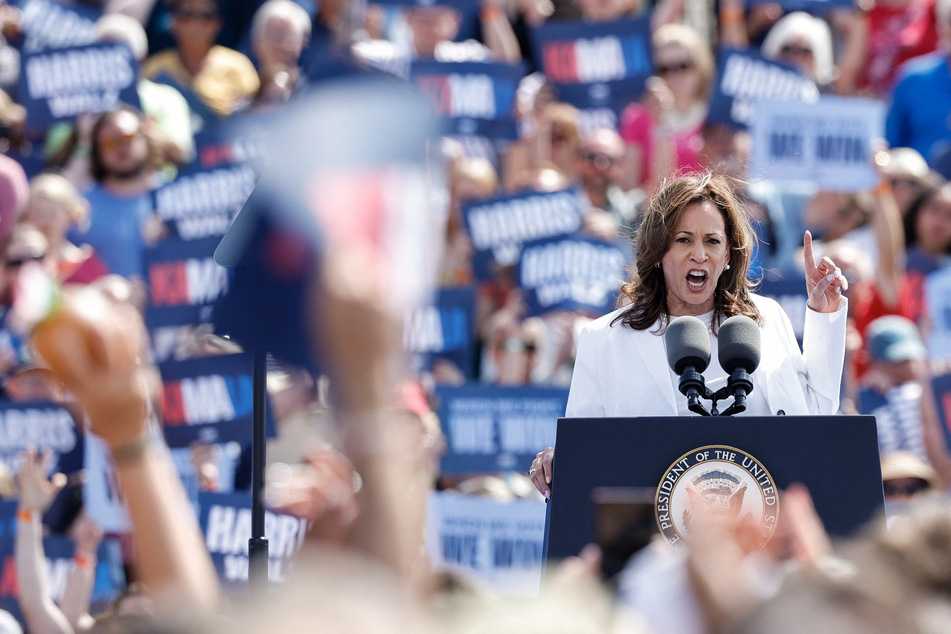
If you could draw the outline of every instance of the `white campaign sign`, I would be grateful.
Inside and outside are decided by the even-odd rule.
[[[472,574],[490,584],[496,591],[509,596],[537,596],[540,584],[546,508],[544,502],[520,501],[507,503],[461,494],[436,492],[430,496],[427,523],[427,549],[433,566],[459,570]]]
[[[817,104],[808,105],[793,102],[757,101],[754,105],[754,114],[750,130],[753,146],[750,174],[753,179],[768,178],[785,181],[810,181],[822,188],[837,191],[858,191],[875,187],[879,178],[872,162],[873,142],[884,136],[884,105],[874,100],[856,98],[822,97]]]

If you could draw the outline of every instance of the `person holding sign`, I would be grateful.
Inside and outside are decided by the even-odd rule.
[[[698,32],[688,26],[671,24],[660,28],[654,33],[652,42],[655,77],[648,78],[642,103],[631,104],[623,111],[619,127],[621,135],[627,144],[630,167],[633,171],[634,184],[652,192],[671,172],[687,169],[697,169],[700,165],[701,129],[708,110],[707,98],[714,71],[713,57],[706,43]]]
[[[752,377],[753,389],[747,398],[745,415],[832,415],[838,410],[845,346],[847,301],[841,294],[849,285],[832,259],[824,258],[817,264],[813,255],[811,234],[805,233],[804,265],[808,299],[803,348],[801,352],[788,316],[775,301],[755,294],[747,273],[755,237],[731,180],[706,172],[669,181],[650,201],[637,236],[634,277],[620,288],[626,305],[586,326],[580,337],[566,411],[567,417],[674,416],[692,415],[685,396],[677,390],[678,377],[668,368],[664,335],[672,319],[692,315],[707,323],[714,357],[706,371],[706,386],[714,392],[728,380],[716,359],[718,327],[728,316],[745,315],[758,323],[761,339],[761,362]],[[550,497],[554,449],[550,447],[538,453],[529,472],[539,491]]]

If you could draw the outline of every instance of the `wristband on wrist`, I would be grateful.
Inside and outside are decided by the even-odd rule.
[[[74,554],[73,561],[77,568],[89,570],[95,568],[97,562],[95,557],[91,556],[85,556],[81,554]]]
[[[141,437],[126,444],[111,448],[111,452],[113,463],[117,466],[129,465],[139,462],[151,448],[152,440],[148,434],[143,434]]]
[[[16,513],[17,519],[20,521],[29,523],[33,521],[37,514],[32,511],[25,509],[18,509]]]
[[[722,25],[735,25],[742,24],[745,19],[745,15],[742,9],[729,7],[731,8],[721,8],[719,11],[719,20]]]
[[[500,6],[496,5],[489,5],[482,8],[480,12],[480,19],[484,21],[492,21],[504,16],[506,15]]]

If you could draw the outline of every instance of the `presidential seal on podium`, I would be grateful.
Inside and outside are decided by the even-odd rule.
[[[655,500],[655,512],[658,528],[668,543],[677,550],[685,548],[691,536],[701,525],[742,523],[752,528],[752,547],[758,549],[764,547],[773,535],[779,515],[778,491],[774,480],[765,467],[753,456],[735,447],[723,445],[710,445],[696,448],[684,454],[669,467],[658,485]]]

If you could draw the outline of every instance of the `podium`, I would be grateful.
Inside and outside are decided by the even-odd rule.
[[[736,464],[748,467],[750,490],[765,483],[768,502],[770,485],[764,471],[780,490],[797,481],[807,487],[827,531],[834,537],[852,537],[858,529],[881,517],[884,500],[876,424],[873,416],[831,416],[697,417],[559,418],[557,429],[552,494],[548,502],[544,548],[545,558],[551,560],[577,555],[586,544],[596,541],[596,511],[592,493],[599,488],[633,488],[655,490],[666,480],[666,489],[676,483],[710,487],[710,473],[721,474],[716,460],[706,471],[700,461],[716,458],[716,451],[731,453]],[[681,516],[684,511],[658,504],[654,516]],[[781,498],[778,507],[778,522],[782,521]],[[667,541],[676,541],[676,530]]]

